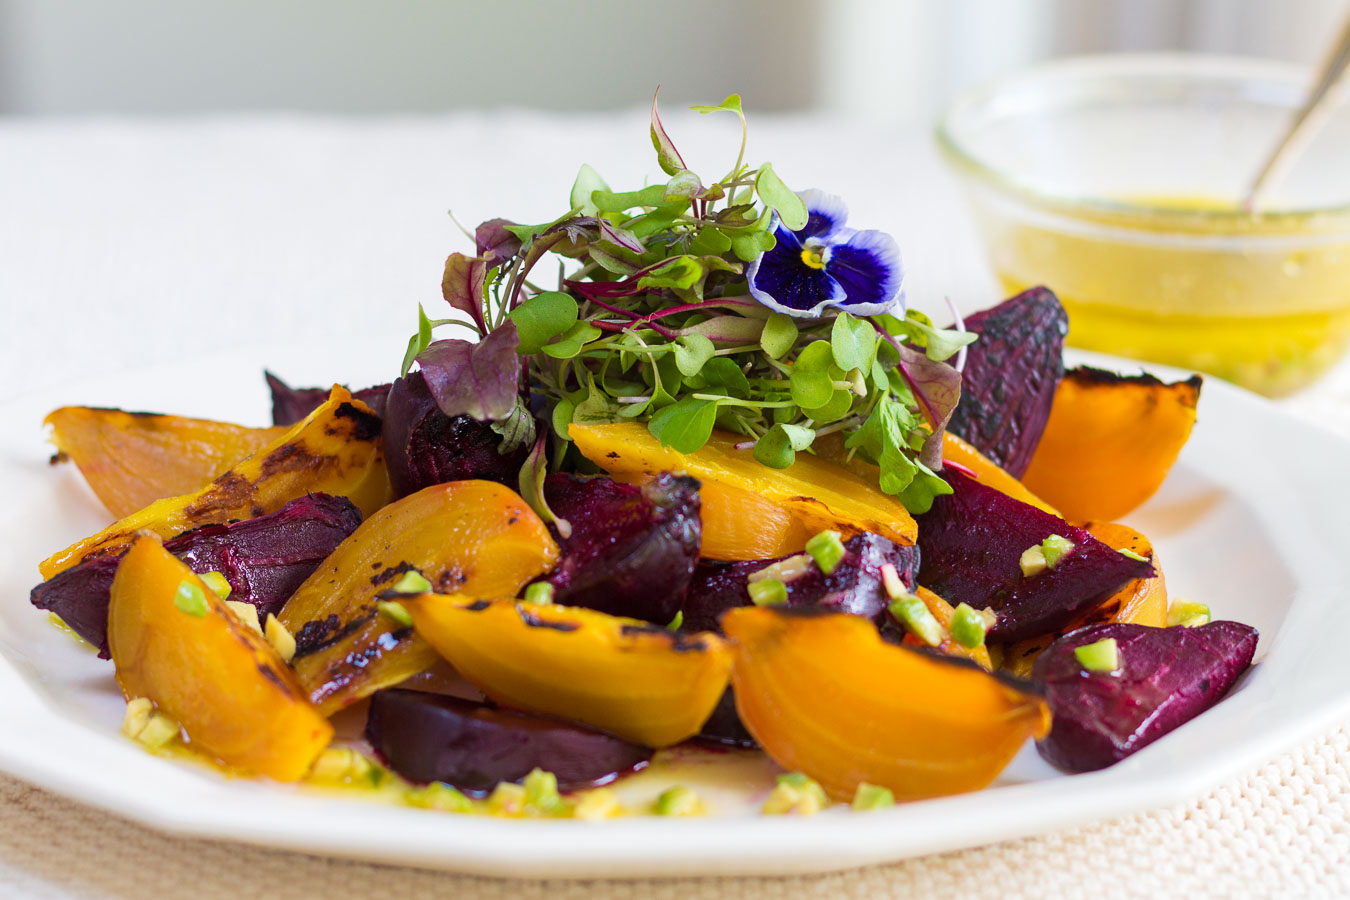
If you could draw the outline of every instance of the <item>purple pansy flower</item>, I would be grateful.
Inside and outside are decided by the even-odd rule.
[[[816,317],[829,305],[864,317],[905,308],[902,291],[903,273],[898,245],[890,235],[876,230],[846,229],[847,207],[839,197],[813,189],[798,193],[808,209],[806,227],[795,232],[777,224],[775,247],[753,261],[746,272],[751,295],[769,308],[797,317]]]

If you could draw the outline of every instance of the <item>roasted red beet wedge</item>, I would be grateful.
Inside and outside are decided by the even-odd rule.
[[[492,430],[491,423],[480,422],[468,416],[447,417],[438,407],[419,371],[396,380],[389,390],[383,413],[383,443],[387,466],[396,498],[401,498],[431,485],[469,479],[489,480],[515,488],[529,448],[522,447],[505,454],[498,451],[503,438]]]
[[[1153,574],[1150,563],[1131,559],[1097,540],[1088,532],[947,467],[942,472],[954,493],[937,497],[930,511],[918,518],[921,561],[918,581],[954,606],[964,602],[976,609],[992,607],[998,617],[988,634],[991,639],[1011,642],[1051,632],[1088,610],[1132,579]],[[1058,535],[1073,543],[1073,549],[1053,567],[1032,576],[1024,575],[1020,563],[1022,553],[1052,535]]]
[[[311,412],[328,399],[330,388],[292,388],[271,372],[265,370],[264,374],[272,397],[272,416],[274,425],[291,425],[303,419]],[[383,415],[386,395],[391,387],[388,383],[352,391],[353,397],[369,406],[378,415]]]
[[[502,709],[449,696],[391,688],[372,695],[365,735],[381,759],[400,776],[417,783],[442,781],[470,794],[483,796],[501,782],[519,781],[536,767],[554,773],[562,791],[598,786],[647,765],[653,750],[567,722]]]
[[[1045,287],[1035,287],[965,319],[966,328],[981,335],[969,348],[962,376],[961,399],[947,427],[1017,478],[1026,471],[1046,424],[1058,382],[1063,374],[1062,353],[1068,326],[1067,314],[1057,297]]]
[[[203,526],[166,541],[165,548],[199,574],[215,571],[224,575],[232,587],[229,599],[257,605],[260,619],[278,611],[294,591],[363,520],[359,511],[347,498],[316,494],[293,500],[274,513],[228,524]],[[69,627],[100,650],[100,657],[108,658],[107,635],[108,612],[112,582],[123,553],[83,561],[34,588],[29,598],[36,607],[56,613]]]
[[[1084,627],[1057,640],[1038,657],[1031,677],[1043,686],[1053,714],[1053,728],[1037,749],[1044,758],[1061,769],[1078,772],[1102,769],[1141,749],[1217,703],[1252,662],[1259,636],[1255,628],[1232,621],[1218,621],[1194,628],[1179,626],[1162,628],[1133,624],[1113,623]],[[1116,640],[1117,671],[1087,671],[1075,655],[1075,649],[1107,639]]]
[[[544,492],[552,512],[571,523],[571,536],[558,540],[563,556],[552,572],[538,580],[554,585],[554,602],[667,625],[679,612],[699,555],[702,534],[697,480],[665,473],[640,486],[617,482],[606,476],[582,477],[559,472],[546,478]]]
[[[704,561],[696,569],[683,606],[683,628],[691,631],[708,630],[720,633],[719,617],[730,608],[751,605],[748,586],[750,576],[761,569],[801,556],[802,566],[779,566],[778,579],[786,586],[788,607],[818,606],[871,619],[881,624],[888,601],[882,584],[881,567],[888,563],[894,566],[908,589],[914,589],[920,558],[918,547],[904,547],[878,535],[861,533],[844,542],[845,554],[829,576],[824,575],[809,555],[802,554],[774,559],[721,563]]]

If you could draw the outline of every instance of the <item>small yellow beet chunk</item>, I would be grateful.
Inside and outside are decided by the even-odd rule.
[[[180,724],[188,744],[225,765],[292,782],[301,778],[332,737],[333,728],[310,704],[291,671],[262,636],[247,625],[196,576],[151,536],[138,537],[118,567],[111,591],[108,637],[118,683],[127,699],[147,698],[155,708]]]

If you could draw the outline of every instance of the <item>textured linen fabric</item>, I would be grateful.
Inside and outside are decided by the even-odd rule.
[[[590,162],[621,190],[655,172],[642,112],[571,118],[524,113],[353,121],[276,116],[190,120],[0,121],[0,304],[7,326],[0,334],[0,378],[12,394],[31,385],[87,384],[101,376],[267,341],[326,341],[360,336],[388,343],[392,367],[414,325],[413,304],[436,303],[443,255],[468,246],[445,211],[470,224],[495,215],[540,222],[557,215],[579,163]],[[518,882],[372,865],[164,835],[0,775],[0,897],[83,898],[421,897],[608,898],[983,896],[1350,896],[1350,722],[1205,795],[1169,809],[984,848],[824,876],[611,882]],[[752,112],[749,160],[770,159],[794,188],[819,187],[849,199],[851,226],[890,230],[903,250],[910,301],[945,322],[944,295],[969,312],[999,298],[955,186],[940,166],[926,137],[814,119],[759,119]],[[735,122],[671,113],[667,126],[696,170],[721,172],[735,159]],[[1330,378],[1284,405],[1322,425],[1350,436],[1350,365],[1342,364]]]

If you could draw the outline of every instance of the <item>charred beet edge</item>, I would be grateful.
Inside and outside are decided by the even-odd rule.
[[[361,521],[360,511],[346,498],[315,494],[291,501],[276,512],[244,521],[203,526],[166,541],[164,547],[197,573],[220,571],[233,588],[229,599],[257,605],[260,617],[278,612],[293,592]],[[111,584],[123,553],[118,553],[84,561],[34,588],[29,597],[34,606],[55,612],[69,627],[100,650],[100,657],[108,658],[107,623]]]
[[[1043,287],[1035,287],[965,320],[966,329],[980,334],[980,339],[970,346],[962,376],[961,399],[947,427],[1017,478],[1025,473],[1046,424],[1057,385],[1063,374],[1062,352],[1068,325],[1067,314],[1055,294]]]
[[[544,492],[552,512],[572,524],[571,536],[558,539],[563,556],[553,571],[540,579],[554,586],[554,602],[591,608],[613,615],[642,619],[664,627],[679,611],[698,558],[701,541],[701,524],[697,480],[664,472],[642,487],[618,482],[606,477],[585,478],[559,472],[546,478]]]
[[[567,722],[505,710],[449,696],[390,688],[372,696],[365,735],[382,760],[400,776],[417,783],[443,781],[465,792],[482,797],[500,782],[518,781],[536,767],[554,773],[561,790],[574,790],[603,784],[646,765],[653,750]]]
[[[383,443],[387,466],[396,497],[403,497],[429,486],[452,481],[472,479],[490,480],[514,488],[528,451],[525,447],[506,454],[498,452],[502,437],[493,431],[490,423],[480,422],[469,416],[448,417],[438,407],[420,372],[413,372],[391,385],[384,407]]]
[[[1259,635],[1253,627],[1230,621],[1216,621],[1203,626],[1162,628],[1133,624],[1111,623],[1081,628],[1057,640],[1038,657],[1031,677],[1043,685],[1053,713],[1053,727],[1048,737],[1037,746],[1044,759],[1067,771],[1092,771],[1111,765],[1165,735],[1217,703],[1252,662]],[[1086,671],[1075,655],[1075,649],[1107,639],[1115,639],[1118,670],[1111,672]]]
[[[992,607],[997,614],[996,624],[987,632],[992,640],[1016,641],[1054,631],[1092,608],[1133,578],[1150,576],[1154,571],[1149,563],[1134,560],[1101,543],[1088,532],[949,468],[942,472],[954,493],[937,497],[930,511],[918,518],[921,561],[918,581],[955,606],[963,602],[977,609]],[[1073,543],[1073,549],[1053,568],[1025,577],[1020,566],[1021,554],[1053,534]]]
[[[264,374],[272,396],[272,412],[273,424],[288,426],[300,421],[329,398],[329,388],[293,388],[269,371],[264,370]],[[391,386],[387,383],[351,392],[354,398],[366,404],[378,417],[383,415],[386,398]]]
[[[779,578],[787,588],[787,608],[821,607],[830,611],[859,615],[881,624],[888,601],[882,584],[881,567],[888,563],[894,566],[906,587],[913,590],[920,559],[919,548],[900,546],[878,535],[868,533],[855,536],[844,542],[845,555],[829,576],[824,575],[808,554],[804,556],[804,562],[796,576]],[[683,608],[683,627],[688,630],[720,630],[718,620],[727,609],[751,604],[747,586],[751,574],[792,557],[783,558],[726,563],[703,562],[695,571]]]

